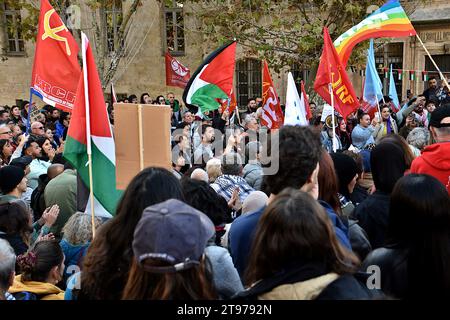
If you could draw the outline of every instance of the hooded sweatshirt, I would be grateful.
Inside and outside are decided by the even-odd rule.
[[[414,160],[411,166],[411,173],[426,174],[430,175],[434,177],[440,181],[446,188],[450,196],[450,142],[441,142],[443,143],[438,143],[428,146],[422,151],[422,155]]]
[[[52,284],[43,282],[30,281],[22,282],[21,279],[21,275],[17,275],[14,280],[13,286],[10,287],[8,291],[13,294],[20,292],[29,292],[35,294],[39,296],[39,300],[64,300],[64,291]]]

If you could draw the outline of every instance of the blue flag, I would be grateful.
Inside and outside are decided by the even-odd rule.
[[[383,97],[382,88],[382,84],[377,71],[376,67],[374,51],[373,42],[373,38],[370,41],[370,47],[368,51],[367,61],[366,68],[366,75],[364,89],[363,97],[365,101],[369,103],[370,105],[375,106]]]
[[[395,107],[398,111],[400,108],[400,103],[398,97],[394,79],[392,69],[392,63],[390,66],[390,79],[389,92],[389,96],[392,100],[392,102],[395,106]]]

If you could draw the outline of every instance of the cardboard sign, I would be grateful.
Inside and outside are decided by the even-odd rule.
[[[171,109],[167,106],[141,104],[142,125],[141,129],[139,125],[139,104],[118,103],[114,103],[114,114],[115,122],[114,129],[116,160],[116,180],[118,189],[125,189],[129,183],[141,170],[141,153],[143,157],[144,168],[152,166],[157,167],[161,167],[172,170],[171,143]],[[142,143],[143,149],[142,154],[140,149],[139,130],[142,130]]]

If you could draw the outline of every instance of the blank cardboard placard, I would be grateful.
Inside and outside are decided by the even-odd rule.
[[[116,160],[116,177],[117,189],[124,190],[132,179],[141,171],[140,164],[139,130],[138,111],[138,104],[116,103],[114,106],[114,128]],[[161,167],[171,170],[171,145],[170,141],[171,133],[171,111],[170,107],[158,105],[148,105],[142,104],[142,118],[143,148],[144,168],[151,166]]]

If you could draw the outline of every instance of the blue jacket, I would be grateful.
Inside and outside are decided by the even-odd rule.
[[[349,238],[348,227],[336,214],[329,204],[323,201],[319,200],[319,202],[326,211],[334,227],[335,233],[338,239],[344,247],[345,247],[351,251],[352,249]]]
[[[376,129],[372,126],[367,127],[369,128],[365,128],[358,124],[353,130],[351,136],[353,145],[359,149],[364,149],[364,147],[370,144],[374,144],[375,140],[372,134],[375,130]]]
[[[77,272],[81,270],[82,260],[86,254],[88,249],[89,243],[84,244],[80,245],[73,245],[69,243],[65,238],[60,241],[60,245],[64,253],[65,257],[65,262],[64,279],[65,281],[69,277],[76,271]],[[78,266],[78,268],[74,268],[74,266]]]
[[[243,279],[244,274],[247,264],[257,224],[265,208],[265,207],[253,213],[242,215],[233,221],[230,228],[229,235],[229,246],[232,259],[241,279]]]
[[[253,240],[258,221],[265,209],[265,207],[256,212],[238,217],[231,225],[229,233],[230,251],[234,264],[242,280],[247,266]],[[348,234],[348,228],[336,214],[330,206],[325,202],[319,201],[326,211],[334,227],[335,232],[338,239],[342,245],[351,251],[352,250]]]

